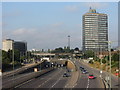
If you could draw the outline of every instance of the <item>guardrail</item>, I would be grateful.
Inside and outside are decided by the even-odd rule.
[[[31,68],[40,64],[41,63],[43,62],[38,62],[40,63],[37,63],[33,65],[26,67],[28,66],[23,66],[23,67],[15,70],[7,73],[3,73],[2,79],[3,78],[8,77],[12,75],[13,75],[14,72],[14,75],[24,71],[25,70]]]
[[[20,78],[18,78],[14,80],[13,79],[10,84],[9,82],[1,87],[4,89],[9,89],[13,88],[18,85],[22,83],[35,77],[39,76],[48,72],[54,70],[54,68],[49,68],[51,69],[42,70],[44,71],[33,72],[29,74],[25,77],[24,76]]]
[[[105,90],[109,88],[109,84],[107,82],[104,78],[101,78],[105,87]]]

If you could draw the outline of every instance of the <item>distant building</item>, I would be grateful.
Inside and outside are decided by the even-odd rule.
[[[27,43],[25,42],[19,41],[15,41],[11,39],[5,39],[7,40],[3,40],[2,44],[3,42],[3,45],[2,50],[6,50],[5,51],[16,49],[14,50],[19,50],[22,55],[26,55],[25,54],[27,50]]]
[[[14,43],[14,48],[15,50],[19,50],[21,55],[25,55],[27,50],[27,43],[26,42],[16,41]]]
[[[87,12],[87,13],[83,15],[83,44],[82,42],[83,46],[82,44],[83,48],[83,51],[90,50],[99,51],[101,49],[102,51],[107,50],[108,50],[108,42],[107,44],[108,38],[108,18],[107,14],[99,13],[95,11],[97,10],[93,9],[90,8],[89,12]]]
[[[13,44],[14,40],[10,39],[5,39],[7,40],[3,40],[2,43],[2,50],[6,51],[14,49],[13,48]]]

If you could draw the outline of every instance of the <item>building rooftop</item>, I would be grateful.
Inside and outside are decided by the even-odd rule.
[[[2,40],[5,41],[15,41],[11,39],[4,39],[6,40]]]
[[[95,10],[97,9],[92,9],[90,6],[89,12],[88,12],[83,15],[88,15],[92,14],[99,15],[106,15],[108,14],[99,13]]]
[[[90,6],[89,13],[96,13],[96,9],[91,9],[91,8]]]

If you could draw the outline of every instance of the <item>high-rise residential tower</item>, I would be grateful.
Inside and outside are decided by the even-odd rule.
[[[108,38],[108,18],[107,14],[99,13],[95,11],[97,10],[93,9],[90,8],[89,12],[85,13],[82,18],[83,20],[83,24],[82,22],[83,28],[83,44],[82,42],[83,46],[83,51],[90,50],[94,50],[94,51],[98,50],[97,51],[101,49],[102,51],[107,50],[108,50],[108,42],[107,44]]]

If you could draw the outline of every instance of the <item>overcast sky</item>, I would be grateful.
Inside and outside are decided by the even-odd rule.
[[[79,2],[32,2],[4,2],[2,5],[2,23],[3,29],[2,27],[3,32],[2,39],[10,38],[15,40],[18,41],[27,41],[28,45],[28,49],[33,49],[31,48],[40,49],[54,49],[54,48],[67,46],[67,40],[68,40],[67,36],[70,35],[71,37],[71,48],[79,47],[80,49],[82,46],[82,15],[88,12],[90,6],[94,9],[95,9],[98,11],[96,12],[108,14],[109,24],[109,40],[113,41],[117,41],[118,39],[118,3],[112,2],[111,3],[109,2],[103,3],[105,2],[100,3],[100,2],[95,3]],[[116,43],[112,45],[115,46],[118,44]]]

